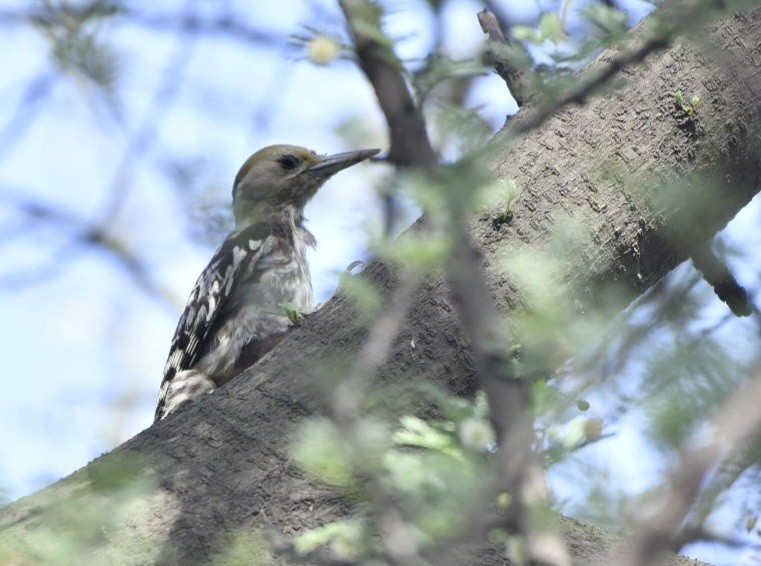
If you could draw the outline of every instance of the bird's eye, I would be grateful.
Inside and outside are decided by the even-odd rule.
[[[294,156],[289,154],[290,155],[285,155],[278,159],[278,161],[283,169],[287,171],[290,171],[295,169],[299,166],[299,162],[298,158]]]

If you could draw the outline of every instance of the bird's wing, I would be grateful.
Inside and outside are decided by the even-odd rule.
[[[173,379],[177,372],[191,368],[198,360],[203,351],[208,334],[225,303],[232,294],[250,264],[258,262],[267,245],[266,240],[270,233],[269,223],[255,223],[229,235],[217,251],[198,279],[189,297],[174,334],[164,371],[161,392],[165,392],[167,383]],[[159,404],[164,396],[160,393]]]

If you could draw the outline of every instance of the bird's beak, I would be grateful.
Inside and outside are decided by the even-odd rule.
[[[381,149],[369,149],[365,150],[360,150],[342,153],[324,157],[316,164],[305,171],[309,173],[315,173],[321,176],[330,176],[342,170],[367,159],[379,153]]]

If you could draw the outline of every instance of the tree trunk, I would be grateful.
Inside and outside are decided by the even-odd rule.
[[[761,9],[754,9],[711,26],[710,38],[716,49],[710,54],[682,41],[622,74],[627,84],[616,92],[565,110],[497,156],[491,165],[498,176],[515,179],[522,192],[513,207],[514,218],[510,223],[495,225],[496,209],[482,211],[473,222],[472,237],[483,252],[483,262],[494,297],[505,313],[520,306],[519,293],[498,266],[499,253],[521,246],[543,247],[553,226],[570,216],[581,220],[588,237],[575,257],[568,257],[563,273],[576,299],[595,299],[603,282],[617,281],[641,293],[689,256],[687,250],[696,240],[709,238],[754,196],[761,169],[759,102],[761,78],[757,45],[761,32]],[[0,556],[31,556],[45,532],[68,532],[62,511],[113,514],[121,510],[109,473],[127,469],[120,479],[147,478],[157,487],[125,516],[86,540],[94,563],[203,563],[228,550],[233,539],[273,529],[288,534],[325,523],[347,512],[346,504],[329,489],[304,477],[286,458],[290,432],[298,422],[324,409],[324,399],[312,385],[337,361],[358,351],[365,334],[348,299],[338,295],[296,329],[270,354],[217,393],[149,429],[69,477],[0,511]],[[415,380],[434,380],[459,393],[471,393],[474,386],[467,347],[442,277],[433,276],[422,286],[381,375],[384,385]],[[574,557],[611,562],[611,537],[598,529],[564,520],[565,534]],[[726,182],[708,187],[722,194],[709,215],[690,218],[694,210],[681,205],[705,196],[707,183],[672,185],[670,204],[661,206],[662,183],[686,176],[696,180],[711,175]],[[393,270],[375,262],[363,274],[387,296],[395,284]],[[696,117],[690,121],[675,104],[675,91],[702,99]],[[486,549],[480,563],[504,563],[498,552]],[[603,65],[616,54],[606,51],[594,65]]]

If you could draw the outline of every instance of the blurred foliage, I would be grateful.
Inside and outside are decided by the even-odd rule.
[[[307,554],[313,552],[323,545],[328,545],[334,558],[350,561],[356,560],[360,557],[369,553],[372,549],[367,545],[371,538],[371,532],[367,521],[360,517],[355,517],[350,519],[333,522],[317,528],[307,531],[296,538],[295,545],[296,552],[300,554]]]
[[[578,488],[555,501],[555,507],[608,529],[626,529],[642,503],[659,494],[657,482],[633,488],[618,483],[613,468],[591,455],[612,450],[622,428],[638,427],[651,454],[637,457],[657,459],[657,450],[667,462],[709,432],[706,424],[723,402],[761,367],[758,355],[738,356],[734,345],[718,335],[721,322],[710,332],[698,332],[708,300],[691,277],[665,282],[625,309],[635,299],[631,290],[611,283],[596,290],[597,301],[591,305],[570,293],[568,265],[585,270],[580,254],[590,242],[584,219],[566,218],[555,222],[543,248],[534,245],[506,250],[500,268],[517,291],[522,308],[503,323],[519,342],[514,348],[520,375],[531,380],[537,446],[553,476],[573,482]],[[385,555],[378,520],[390,508],[399,513],[405,538],[417,552],[464,531],[463,519],[476,506],[483,506],[480,488],[495,474],[494,439],[481,393],[473,400],[449,397],[444,391],[429,386],[423,397],[436,406],[436,417],[406,414],[395,424],[377,413],[361,418],[356,430],[348,431],[325,420],[307,423],[293,456],[306,471],[345,491],[358,511],[352,518],[303,534],[310,552],[318,546],[340,543],[346,556],[359,561]],[[392,242],[381,240],[374,249],[382,259],[418,276],[445,269],[454,244],[456,218],[487,207],[499,221],[494,228],[509,223],[520,188],[510,179],[494,180],[485,175],[489,132],[476,109],[463,107],[460,102],[436,98],[441,86],[479,72],[479,68],[437,56],[427,58],[410,79],[420,99],[425,101],[435,138],[460,158],[431,172],[400,174],[397,185],[425,211],[427,228]],[[496,50],[519,64],[533,89],[549,100],[580,82],[573,72],[603,48],[628,42],[627,17],[622,11],[595,3],[580,14],[587,25],[583,39],[568,33],[563,15],[544,13],[535,26],[514,26],[510,34],[530,57],[513,57],[520,49],[508,44]],[[709,522],[745,479],[757,476],[758,454],[747,451],[743,460],[734,460],[713,478],[695,509],[706,506],[698,525]],[[680,205],[686,223],[715,214],[716,195],[723,189],[720,181],[705,175],[694,189],[699,198]],[[673,183],[630,179],[632,194],[657,209],[672,206]],[[383,309],[378,293],[359,284],[349,288],[363,320],[370,321]],[[676,99],[685,114],[694,115],[700,100],[684,101]],[[736,517],[756,517],[759,502],[755,502]],[[366,426],[374,431],[372,444],[360,439]],[[690,233],[675,226],[676,239],[688,240]],[[619,173],[606,166],[599,173],[615,177]],[[759,344],[757,331],[748,344]],[[511,494],[501,494],[509,506]]]
[[[214,566],[236,566],[245,565],[256,566],[274,564],[274,558],[268,549],[269,545],[266,537],[259,533],[250,533],[246,531],[236,533],[229,541],[227,539],[224,550],[215,557],[213,562]]]
[[[26,501],[36,519],[23,531],[23,537],[10,529],[0,532],[0,563],[7,564],[80,565],[103,564],[103,556],[97,551],[108,545],[112,537],[127,524],[141,524],[151,512],[148,500],[155,493],[153,482],[145,472],[146,468],[138,460],[107,456],[92,464],[78,477],[69,480],[73,486],[65,498],[56,493],[42,491]],[[140,548],[134,546],[129,550],[130,556],[155,554],[157,550],[152,542],[144,539],[135,542]],[[127,558],[123,556],[117,563]]]
[[[496,269],[518,289],[522,312],[502,322],[519,343],[514,349],[521,376],[531,380],[531,401],[536,417],[536,446],[553,474],[572,478],[576,490],[555,502],[556,508],[607,528],[625,528],[632,508],[656,486],[630,488],[616,479],[608,465],[588,455],[600,447],[611,452],[621,429],[636,427],[646,436],[648,453],[641,458],[673,460],[683,445],[699,441],[712,414],[759,367],[757,322],[745,327],[749,338],[740,342],[737,330],[723,336],[725,318],[706,330],[705,315],[711,296],[692,278],[670,278],[621,312],[632,299],[631,292],[611,285],[592,306],[571,296],[563,266],[570,262],[587,269],[577,257],[587,238],[582,219],[572,218],[557,223],[545,246],[509,249]],[[323,546],[348,561],[383,556],[381,519],[391,512],[399,519],[397,538],[414,548],[424,549],[467,529],[468,512],[488,506],[510,506],[512,493],[488,501],[484,488],[495,475],[494,438],[483,394],[464,400],[432,386],[418,392],[430,412],[391,417],[378,402],[348,430],[327,417],[304,422],[290,455],[303,470],[343,494],[356,510],[350,517],[301,533],[295,540],[296,551],[306,555]],[[392,241],[378,237],[372,249],[382,260],[417,278],[445,269],[454,245],[456,219],[486,207],[494,211],[495,228],[508,225],[522,190],[513,179],[494,179],[487,173],[491,130],[478,108],[463,104],[472,81],[485,73],[480,52],[467,59],[455,59],[437,44],[427,56],[391,62],[403,70],[423,107],[440,152],[453,161],[429,173],[401,173],[393,182],[426,214],[426,229]],[[106,530],[139,516],[142,499],[151,488],[132,465],[107,461],[93,467],[88,492],[51,507],[46,524],[23,542],[0,539],[0,562],[11,563],[23,556],[48,564],[82,563],[81,548],[96,546]],[[582,33],[572,33],[558,2],[532,25],[503,26],[515,44],[491,47],[522,70],[540,100],[551,100],[580,81],[575,71],[606,46],[620,47],[629,39],[626,13],[598,2],[584,8]],[[96,1],[77,5],[44,3],[31,21],[49,41],[53,67],[99,93],[114,112],[118,107],[123,58],[110,38],[105,24],[135,11],[125,3]],[[710,527],[712,514],[733,512],[736,526],[757,533],[760,447],[754,445],[712,475],[696,512]],[[205,162],[194,159],[165,161],[163,171],[177,189],[194,237],[208,244],[230,225],[229,213],[219,204],[220,187],[204,174]],[[656,208],[679,206],[685,212],[673,228],[673,239],[689,238],[691,227],[709,220],[721,204],[722,178],[701,172],[698,178],[670,180],[668,184],[640,180],[631,190]],[[291,46],[321,68],[351,57],[345,36],[311,24],[292,37]],[[339,290],[355,304],[359,326],[370,326],[384,310],[384,298],[364,278],[346,274]],[[242,533],[219,560],[221,564],[268,559],[260,535]],[[338,385],[350,363],[334,360],[315,371],[314,380],[328,388]],[[365,121],[347,117],[335,130],[354,146],[368,137]],[[700,114],[699,97],[687,89],[674,91],[675,108],[693,120]],[[696,197],[688,202],[674,202],[674,187],[685,183],[692,185]],[[401,43],[371,29],[362,29],[390,49]],[[429,2],[436,19],[447,3]],[[91,503],[99,497],[114,502],[106,508]],[[599,174],[616,175],[613,164]]]
[[[402,532],[396,536],[408,537],[414,547],[422,549],[436,541],[454,535],[464,527],[464,511],[472,505],[494,472],[488,455],[494,446],[493,432],[486,418],[487,406],[482,394],[472,401],[450,396],[439,390],[428,389],[429,401],[437,405],[443,418],[435,419],[404,415],[396,423],[382,420],[380,416],[363,418],[357,426],[347,432],[326,419],[312,419],[300,425],[301,432],[293,447],[292,456],[303,469],[342,491],[349,497],[358,511],[354,517],[308,531],[296,538],[296,548],[306,555],[320,545],[339,546],[341,556],[349,556],[356,560],[383,555],[383,549],[378,546],[383,537],[379,531],[380,519],[390,507],[400,514]]]
[[[341,277],[337,293],[350,299],[357,307],[356,309],[360,324],[366,325],[375,320],[382,307],[382,298],[376,288],[365,278],[345,272]]]
[[[740,376],[748,376],[747,369],[740,366],[726,349],[710,339],[685,342],[677,337],[673,343],[654,348],[647,362],[642,390],[644,406],[652,426],[648,432],[655,445],[664,448],[672,448],[680,445],[699,429],[699,425],[738,387]]]

